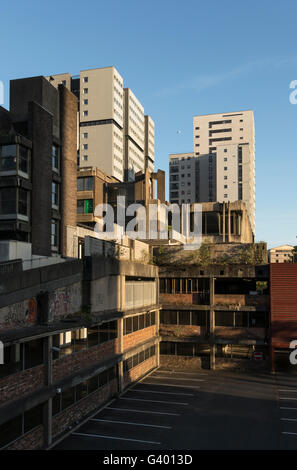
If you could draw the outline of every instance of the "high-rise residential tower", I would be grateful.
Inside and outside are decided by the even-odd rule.
[[[125,160],[124,164],[125,168],[125,180],[133,180],[136,172],[144,171],[145,165],[144,145],[145,141],[145,130],[144,109],[140,102],[129,88],[124,88],[124,150]]]
[[[155,140],[155,127],[154,122],[150,116],[146,114],[145,119],[145,167],[149,169],[150,173],[154,171],[154,156],[155,150],[154,152]]]
[[[114,66],[109,67],[92,69],[81,71],[79,76],[72,76],[68,73],[48,76],[48,80],[55,86],[62,84],[68,88],[77,96],[79,105],[78,112],[78,159],[80,167],[96,167],[105,173],[122,181],[126,179],[133,179],[135,173],[145,169],[145,139],[146,132],[145,127],[144,108],[130,89],[123,87],[123,79]],[[153,149],[149,151],[154,154],[154,140],[150,139]]]
[[[179,203],[194,202],[232,202],[238,200],[244,201],[248,212],[253,232],[255,231],[255,143],[253,110],[229,113],[194,116],[193,121],[194,152],[189,154],[170,154],[170,201]]]

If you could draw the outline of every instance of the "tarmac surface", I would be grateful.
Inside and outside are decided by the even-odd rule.
[[[297,376],[278,373],[274,375],[264,372],[247,373],[203,370],[192,371],[188,370],[170,370],[160,367],[127,390],[120,397],[115,399],[57,445],[54,450],[182,450],[278,450],[297,449]]]

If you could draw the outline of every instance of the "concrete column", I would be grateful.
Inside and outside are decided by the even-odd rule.
[[[160,325],[160,310],[156,310],[158,311],[155,311],[156,329],[156,333],[157,337],[159,337]],[[156,349],[157,365],[159,368],[160,364],[160,348],[159,343],[160,345],[159,341],[156,345]]]
[[[61,151],[61,176],[62,180],[61,185],[61,240],[62,255],[67,256],[67,247],[66,226],[76,226],[77,214],[76,202],[77,158],[77,149],[76,145],[77,135],[77,99],[66,87],[59,85],[58,89],[59,93],[60,107],[60,116]]]
[[[43,410],[43,415],[44,437],[44,447],[47,448],[52,442],[52,398],[49,398],[44,405]],[[46,386],[52,385],[52,346],[53,344],[52,339],[52,335],[44,339],[44,354],[45,376],[44,380]]]
[[[118,321],[118,353],[121,354],[123,353],[123,322],[125,321],[121,317]],[[121,393],[123,390],[123,361],[121,360],[118,364],[118,391]]]
[[[272,344],[270,347],[270,372],[273,374],[275,374],[275,352],[274,347]]]
[[[214,370],[215,368],[215,321],[214,298],[214,294],[215,278],[211,277],[213,278],[210,278],[210,309],[209,313],[210,317],[209,327],[210,351],[210,369]]]
[[[117,301],[118,308],[121,312],[122,311],[125,309],[125,277],[124,275],[120,275],[119,277],[118,275],[118,303]]]
[[[223,242],[225,242],[226,241],[225,236],[226,229],[225,224],[225,202],[223,202],[223,216],[222,214],[223,220],[223,225],[222,223],[223,229],[223,234],[222,232],[223,238]]]
[[[231,240],[231,217],[230,204],[228,201],[228,240],[229,244]]]

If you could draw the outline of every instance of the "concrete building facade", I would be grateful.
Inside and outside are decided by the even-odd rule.
[[[268,291],[269,271],[267,265],[260,266],[232,265],[186,265],[181,262],[175,268],[171,265],[159,267],[160,286],[160,301],[162,305],[160,320],[160,363],[168,367],[214,368],[229,367],[240,364],[243,368],[266,367],[269,363],[269,298]],[[255,359],[255,353],[262,353],[262,359],[258,364]],[[266,288],[259,289],[259,281],[266,284]]]
[[[281,246],[275,247],[270,249],[269,252],[269,259],[270,263],[284,263],[293,262],[294,256],[293,258],[293,253],[294,247],[291,245],[283,245]]]
[[[14,80],[10,82],[10,112],[0,107],[0,128],[1,132],[0,143],[1,165],[0,169],[1,183],[0,236],[2,240],[13,240],[30,245],[31,254],[37,256],[48,256],[65,253],[65,225],[76,223],[75,191],[76,181],[76,167],[77,99],[68,89],[60,85],[57,90],[43,77],[33,77],[33,78]]]
[[[150,116],[146,114],[145,119],[145,167],[149,169],[150,172],[154,172],[155,149],[154,151],[155,143],[155,127],[154,122]]]
[[[24,272],[18,262],[0,265],[1,290],[0,301],[0,339],[4,345],[4,365],[0,365],[0,448],[19,450],[48,449],[101,406],[149,371],[158,366],[159,344],[158,268],[139,261],[123,260],[121,252],[117,252],[119,256],[111,254],[112,244],[101,242],[101,253],[95,253],[80,260],[75,260]]]
[[[144,171],[145,165],[145,156],[144,152],[145,136],[145,128],[144,109],[140,102],[129,88],[124,88],[124,137],[125,173],[126,171],[125,181],[133,181],[137,172]]]

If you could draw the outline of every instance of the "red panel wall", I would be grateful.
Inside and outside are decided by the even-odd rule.
[[[270,263],[270,298],[271,320],[271,343],[280,347],[288,348],[290,341],[297,339],[297,263]]]

